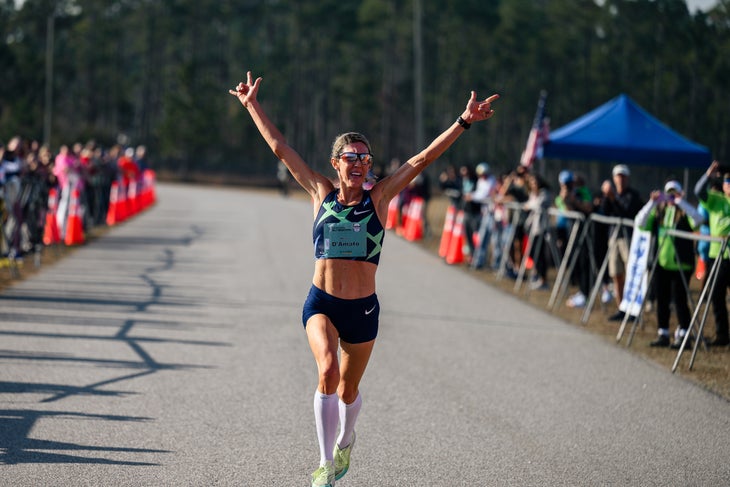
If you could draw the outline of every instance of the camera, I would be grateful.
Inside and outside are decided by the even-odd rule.
[[[674,203],[676,197],[676,193],[674,192],[662,192],[659,197],[657,201],[659,203]]]

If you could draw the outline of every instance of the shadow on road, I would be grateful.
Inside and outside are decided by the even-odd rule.
[[[15,364],[72,364],[77,367],[93,367],[121,371],[112,377],[80,385],[38,381],[8,380],[0,382],[0,395],[40,395],[37,404],[59,403],[71,397],[110,398],[139,394],[131,388],[126,390],[119,387],[123,384],[130,386],[132,381],[164,371],[177,371],[204,368],[208,366],[159,361],[146,349],[147,344],[226,347],[231,344],[218,341],[149,337],[143,335],[145,327],[151,324],[171,331],[191,324],[148,316],[151,306],[180,307],[185,315],[198,304],[193,300],[182,301],[165,297],[167,286],[157,277],[174,269],[176,265],[176,247],[193,245],[205,232],[194,226],[179,238],[106,236],[95,242],[95,249],[113,257],[118,250],[138,246],[150,246],[145,251],[156,255],[155,264],[142,269],[134,279],[143,284],[135,294],[141,297],[119,295],[109,291],[115,285],[113,276],[97,275],[98,281],[89,286],[90,278],[73,269],[56,276],[56,282],[50,289],[39,292],[29,288],[0,295],[0,322],[13,323],[0,330],[0,336],[18,340],[38,350],[0,349],[0,361]],[[171,453],[165,450],[130,448],[119,446],[95,446],[32,438],[31,433],[39,421],[57,420],[135,422],[150,422],[155,418],[109,415],[75,411],[42,411],[20,408],[0,410],[0,464],[12,465],[37,463],[126,465],[131,466],[152,466],[156,463],[100,458],[99,453],[124,453],[137,454]],[[120,353],[125,359],[86,356],[82,348],[73,346],[74,341],[126,347],[128,351]],[[77,293],[68,287],[81,282],[87,286]],[[99,334],[99,327],[117,330],[111,334]],[[78,332],[79,327],[93,327],[94,333]],[[64,326],[74,327],[74,332],[63,333]],[[97,452],[90,455],[76,454],[68,452]],[[6,404],[20,402],[11,398]],[[60,331],[48,331],[49,325]],[[63,340],[63,345],[49,347]]]
[[[141,453],[170,453],[169,451],[108,446],[94,446],[30,438],[30,434],[33,428],[39,420],[52,418],[84,420],[138,422],[149,421],[149,418],[107,415],[98,415],[59,411],[5,410],[0,410],[0,464],[10,465],[34,463],[85,464],[95,464],[141,466],[154,466],[158,464],[130,461],[119,461],[80,455],[75,455],[61,452],[77,451]]]

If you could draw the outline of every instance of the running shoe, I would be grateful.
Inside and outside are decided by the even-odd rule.
[[[622,321],[624,318],[625,314],[623,311],[619,310],[608,318],[609,321]]]
[[[607,304],[611,301],[613,300],[613,294],[610,289],[606,288],[604,288],[601,295],[601,300],[603,304]]]
[[[348,446],[341,450],[338,445],[335,445],[334,454],[335,478],[337,480],[341,479],[346,474],[349,469],[351,452],[355,442],[355,432],[353,431],[351,440]]]
[[[568,299],[566,303],[568,307],[573,308],[583,308],[586,303],[586,299],[585,295],[581,292],[577,292]]]
[[[548,288],[547,284],[546,284],[542,278],[535,278],[530,282],[529,286],[531,290],[547,290]]]
[[[684,340],[684,336],[679,338],[675,338],[673,342],[671,343],[670,348],[676,350],[680,349]],[[691,336],[687,339],[687,343],[686,347],[687,349],[691,347],[693,343],[693,339]]]
[[[335,469],[334,465],[330,462],[326,462],[325,465],[319,467],[316,471],[312,473],[312,478],[311,487],[335,487]]]

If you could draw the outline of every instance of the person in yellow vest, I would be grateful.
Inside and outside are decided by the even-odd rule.
[[[656,240],[657,264],[653,281],[656,293],[656,306],[658,337],[649,344],[653,347],[664,347],[679,348],[687,332],[691,319],[691,314],[688,304],[688,287],[695,265],[695,253],[693,240],[671,237],[666,231],[671,229],[691,232],[703,223],[703,218],[697,209],[685,200],[682,188],[678,181],[671,179],[665,183],[663,192],[659,190],[652,191],[649,200],[635,216],[636,227],[651,232]],[[674,341],[670,341],[669,324],[671,303],[677,314],[678,327],[675,333]]]
[[[695,189],[695,194],[709,215],[708,219],[710,235],[714,237],[728,237],[730,233],[730,173],[723,174],[719,172],[720,167],[718,161],[713,161],[709,168],[696,184]],[[707,268],[712,268],[716,259],[721,258],[716,279],[711,298],[716,330],[716,337],[707,344],[713,346],[727,346],[730,342],[727,303],[727,290],[730,285],[730,252],[726,251],[720,256],[721,243],[717,242],[711,242],[709,250],[709,259],[706,264]],[[711,188],[711,182],[719,175],[722,182],[722,191],[718,191]]]

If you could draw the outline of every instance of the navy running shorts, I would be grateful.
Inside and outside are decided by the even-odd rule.
[[[333,296],[312,285],[304,304],[302,314],[302,321],[305,328],[308,320],[314,315],[323,314],[328,317],[337,330],[342,341],[353,344],[367,342],[376,338],[378,332],[379,314],[380,308],[376,293],[364,298],[352,299],[344,299]]]

